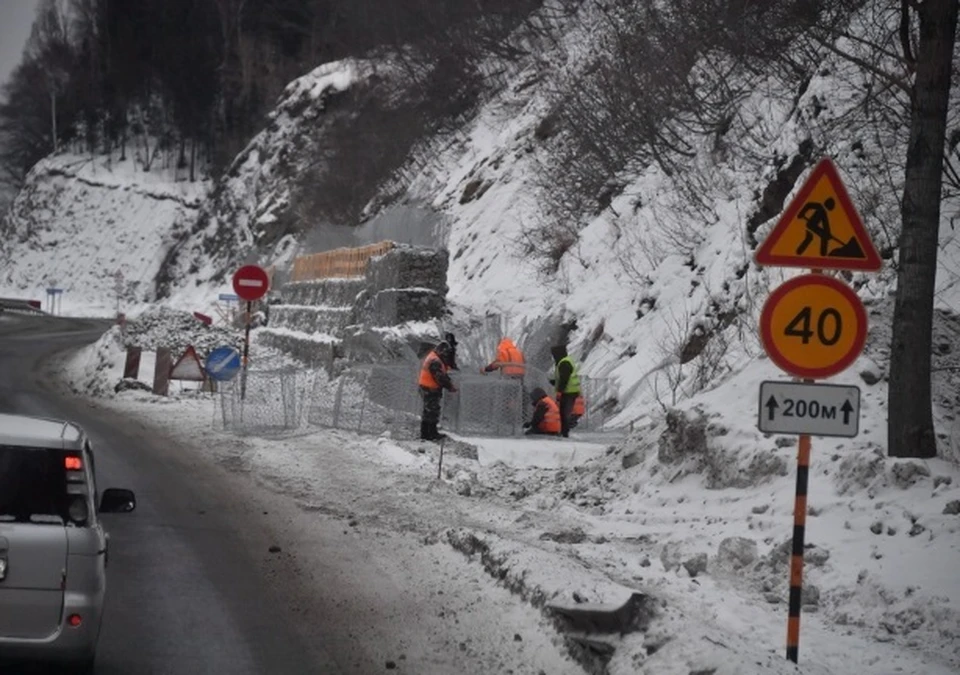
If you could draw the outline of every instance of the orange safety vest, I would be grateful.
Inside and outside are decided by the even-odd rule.
[[[505,375],[512,376],[522,376],[525,372],[525,364],[523,354],[511,340],[505,338],[499,343],[497,351],[497,365],[501,368],[501,372]]]
[[[435,351],[431,351],[425,358],[421,366],[419,378],[419,386],[433,390],[440,390],[442,386],[438,383],[430,370],[430,365],[432,361],[439,361],[444,372],[448,372],[449,368],[436,353]]]
[[[574,401],[573,406],[571,410],[571,414],[576,416],[581,417],[585,414],[585,400],[582,394],[578,394]],[[559,401],[560,394],[559,391],[556,396]]]
[[[538,426],[538,430],[545,433],[557,434],[561,432],[561,419],[560,410],[556,400],[549,396],[545,396],[539,400],[546,403],[547,407],[546,414]]]

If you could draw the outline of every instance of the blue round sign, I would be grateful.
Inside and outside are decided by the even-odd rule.
[[[229,346],[221,346],[211,352],[206,359],[205,367],[207,374],[211,379],[219,381],[228,381],[237,375],[241,367],[241,357],[240,353],[236,348]]]

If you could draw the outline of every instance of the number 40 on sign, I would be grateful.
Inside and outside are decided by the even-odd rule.
[[[842,282],[823,275],[811,274],[794,278],[777,288],[765,303],[761,317],[761,336],[765,349],[775,364],[785,371],[801,378],[825,378],[843,371],[859,356],[866,342],[867,318],[863,305],[856,293]]]

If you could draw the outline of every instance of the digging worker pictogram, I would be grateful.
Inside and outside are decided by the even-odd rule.
[[[822,203],[811,201],[806,203],[797,216],[806,222],[806,231],[803,240],[795,251],[798,256],[802,256],[813,242],[815,238],[819,238],[819,257],[865,258],[865,255],[855,235],[847,243],[836,237],[831,230],[829,218],[829,212],[834,210],[836,203],[833,197],[829,197]],[[830,250],[831,241],[840,245]]]
[[[807,230],[804,239],[798,247],[796,253],[802,256],[813,241],[815,237],[819,237],[819,250],[821,256],[827,256],[829,252],[829,245],[831,240],[838,241],[832,235],[829,222],[828,212],[833,210],[835,206],[834,198],[827,198],[823,204],[816,202],[808,202],[800,212],[799,217],[805,221]]]

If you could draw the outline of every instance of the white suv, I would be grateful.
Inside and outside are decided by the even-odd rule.
[[[93,452],[82,428],[66,421],[0,414],[0,660],[56,661],[75,668],[79,673],[92,672],[100,626],[105,591],[108,538],[98,520],[98,513],[133,511],[137,502],[131,490],[106,489],[98,503]]]

